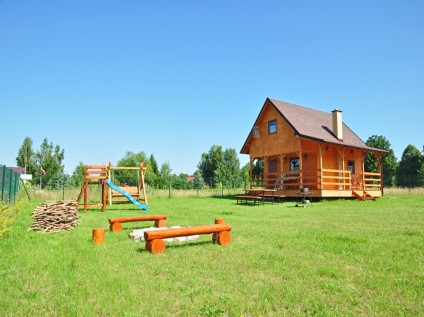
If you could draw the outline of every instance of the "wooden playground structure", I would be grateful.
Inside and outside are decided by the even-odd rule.
[[[78,208],[84,208],[85,213],[89,207],[101,206],[105,213],[107,201],[109,200],[109,204],[127,202],[126,197],[120,193],[107,186],[105,179],[114,180],[114,170],[133,170],[138,171],[137,182],[137,186],[119,186],[119,188],[126,192],[131,196],[138,201],[142,201],[147,205],[147,197],[145,183],[145,176],[147,168],[142,161],[139,166],[135,167],[112,166],[110,162],[109,162],[108,166],[104,165],[84,165],[84,182],[77,200],[78,204]],[[101,202],[91,203],[89,201],[89,186],[100,188],[101,194]],[[79,204],[83,195],[84,197],[83,204]]]
[[[138,201],[142,201],[146,204],[148,203],[147,198],[145,183],[145,176],[147,168],[142,161],[139,166],[135,167],[112,166],[110,161],[107,168],[107,174],[110,181],[114,182],[114,171],[130,170],[137,171],[137,186],[120,186],[121,189],[127,192]],[[124,195],[116,191],[109,187],[108,196],[109,204],[111,205],[114,203],[126,202]]]

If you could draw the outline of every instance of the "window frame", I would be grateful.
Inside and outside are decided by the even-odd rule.
[[[275,119],[268,121],[268,134],[276,134],[277,132],[277,120]],[[271,131],[271,127],[275,128],[274,129],[274,131]]]
[[[347,162],[347,166],[348,170],[352,173],[350,174],[353,175],[355,174],[355,160],[348,160]]]
[[[290,171],[300,171],[300,158],[298,157],[291,157],[290,160]],[[297,162],[294,162],[295,161]]]

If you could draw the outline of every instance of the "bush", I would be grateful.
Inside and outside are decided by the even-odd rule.
[[[0,239],[9,234],[12,229],[12,225],[19,213],[19,210],[23,209],[22,208],[24,203],[24,199],[18,199],[13,206],[6,205],[1,202],[0,203]]]

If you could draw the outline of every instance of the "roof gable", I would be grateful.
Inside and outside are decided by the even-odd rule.
[[[277,100],[267,98],[255,122],[254,126],[257,124],[266,106],[269,105],[273,107],[288,124],[293,130],[296,135],[302,138],[313,140],[319,142],[364,149],[370,151],[387,152],[384,150],[378,149],[367,146],[344,122],[343,125],[343,140],[339,140],[332,131],[332,114],[284,102]],[[252,137],[252,133],[251,131],[242,148],[241,153],[247,154],[250,141]]]

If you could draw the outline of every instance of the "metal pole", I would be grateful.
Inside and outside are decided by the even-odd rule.
[[[171,178],[169,175],[169,197],[168,198],[172,197],[171,196]]]
[[[2,190],[1,201],[3,201],[4,197],[4,191],[5,183],[5,179],[6,167],[3,165],[2,186]]]
[[[15,187],[14,194],[14,200],[15,202],[16,198],[19,188],[19,180],[20,176],[19,174],[15,174],[15,178],[14,187]]]
[[[25,185],[24,181],[21,179],[22,184],[24,188],[29,200],[31,200],[31,199]]]
[[[13,176],[12,172],[14,172],[10,169],[9,185],[9,202],[11,202],[12,198],[12,180]]]
[[[63,198],[62,198],[64,201],[64,196],[65,182],[65,174],[61,174],[63,175]]]

